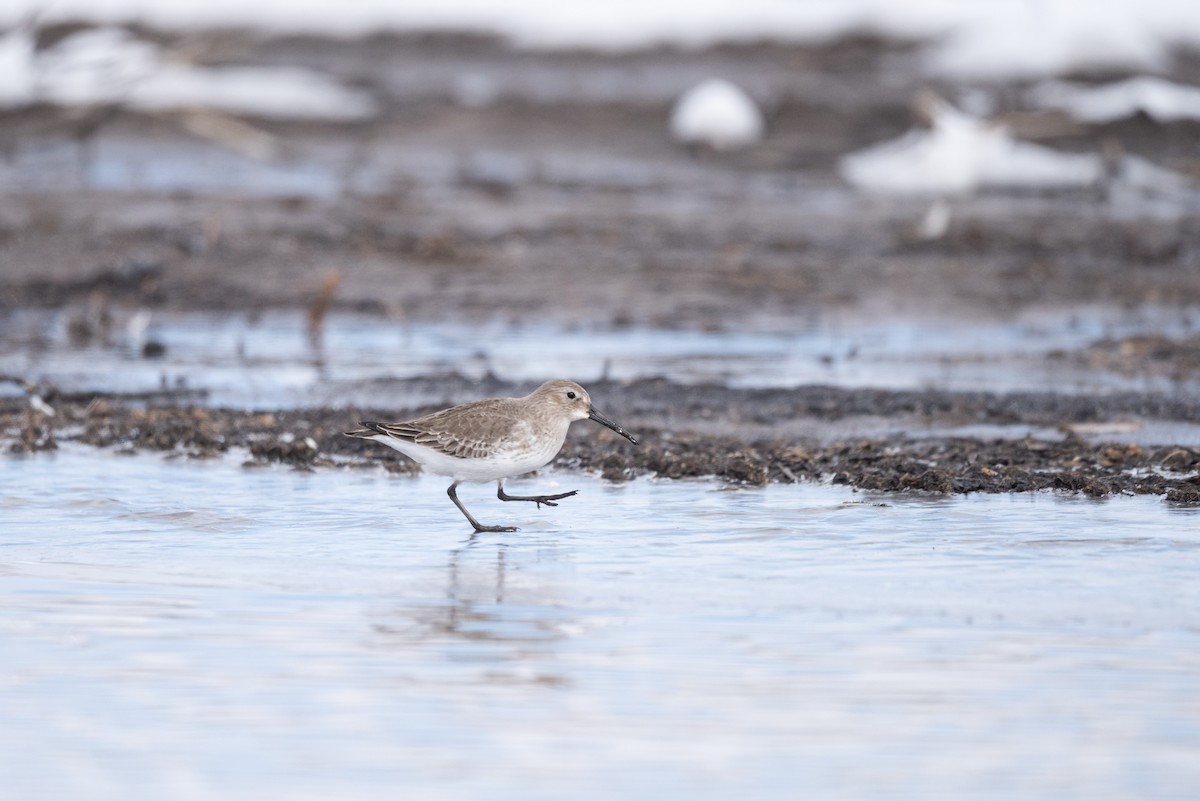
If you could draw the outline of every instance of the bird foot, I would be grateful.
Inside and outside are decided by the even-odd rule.
[[[508,526],[493,526],[478,524],[474,526],[476,533],[507,533],[518,532],[519,528]]]
[[[498,491],[497,497],[503,501],[525,501],[534,502],[540,510],[542,504],[553,507],[557,505],[556,501],[578,494],[578,491],[571,491],[554,495],[524,496],[511,496],[504,492],[502,488]]]

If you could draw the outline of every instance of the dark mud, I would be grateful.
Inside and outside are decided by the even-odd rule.
[[[578,424],[555,464],[599,473],[608,480],[621,481],[637,477],[690,478],[716,477],[739,485],[828,480],[866,490],[941,494],[1061,490],[1099,498],[1115,494],[1158,494],[1175,503],[1200,503],[1200,449],[1181,446],[1146,447],[1130,442],[1087,440],[1071,432],[1071,424],[1100,421],[1115,410],[1144,419],[1200,421],[1200,399],[1169,402],[1153,396],[1122,395],[1105,404],[1089,398],[1049,395],[1006,396],[983,393],[919,393],[843,390],[819,387],[756,391],[684,386],[659,380],[626,384],[602,383],[593,388],[641,440],[639,448],[604,430]],[[308,409],[279,412],[248,412],[165,403],[169,398],[57,395],[51,391],[43,400],[55,414],[31,408],[24,399],[13,399],[0,406],[0,427],[9,451],[19,453],[55,449],[60,442],[79,442],[120,452],[147,450],[205,459],[239,448],[248,451],[247,465],[282,463],[305,469],[383,465],[394,472],[413,472],[417,466],[387,448],[341,435],[359,419],[394,416],[400,420],[435,409]],[[889,416],[903,411],[1037,426],[1056,425],[1065,431],[1059,439],[891,436],[830,439],[755,435],[767,426],[807,419],[816,425],[856,415]],[[518,393],[526,387],[493,380],[475,388],[490,393]],[[466,379],[444,376],[434,379],[448,392]],[[716,427],[742,435],[716,435],[707,430]]]
[[[564,323],[668,326],[731,330],[767,319],[779,327],[836,308],[869,315],[881,312],[930,315],[1013,314],[1024,308],[1084,304],[1192,306],[1200,302],[1200,217],[1119,225],[1088,203],[1077,209],[1047,198],[1023,198],[998,215],[980,199],[963,199],[943,241],[917,244],[907,238],[927,205],[914,200],[863,202],[831,211],[788,209],[811,190],[789,177],[766,175],[780,187],[755,198],[745,187],[730,195],[693,187],[664,187],[635,192],[599,186],[563,188],[522,184],[497,198],[469,184],[452,186],[438,199],[406,196],[276,199],[170,197],[82,192],[61,196],[8,193],[0,199],[0,309],[81,305],[101,296],[111,303],[169,309],[233,311],[304,306],[314,303],[331,274],[340,280],[330,309],[380,313],[408,320],[540,318]],[[689,212],[680,215],[670,194],[691,191]],[[725,183],[729,177],[712,166],[692,166]]]
[[[930,198],[873,198],[850,191],[837,176],[838,156],[899,134],[914,124],[908,105],[927,83],[911,46],[860,39],[823,47],[762,45],[689,51],[660,49],[621,54],[524,52],[482,37],[383,37],[353,43],[287,39],[263,42],[229,32],[188,41],[189,52],[207,63],[295,64],[324,70],[371,91],[381,109],[378,119],[358,124],[248,120],[279,145],[279,156],[263,162],[236,153],[237,142],[200,140],[178,117],[107,108],[83,114],[40,107],[0,115],[5,191],[0,197],[0,309],[83,304],[100,295],[115,303],[174,309],[248,310],[313,304],[331,274],[341,279],[329,308],[375,312],[410,319],[548,318],[561,322],[701,327],[734,330],[769,319],[783,326],[828,309],[942,315],[1007,314],[1035,304],[1200,304],[1200,222],[1190,195],[1163,214],[1161,198],[1129,198],[1110,184],[1064,192],[1026,191],[955,197],[946,234],[933,242],[913,237]],[[666,130],[672,102],[680,92],[715,73],[738,80],[762,103],[769,120],[765,142],[741,154],[696,153],[674,145]],[[1195,122],[1158,125],[1144,119],[1074,130],[1051,145],[1070,150],[1138,154],[1185,174],[1200,174]],[[486,103],[461,98],[461,81],[481,74],[493,86]],[[1021,87],[984,87],[1002,112]],[[950,97],[963,87],[937,87]]]

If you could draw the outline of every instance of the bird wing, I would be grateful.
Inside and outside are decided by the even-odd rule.
[[[390,424],[375,424],[374,428],[380,433],[427,447],[449,456],[461,458],[484,458],[495,452],[497,448],[509,439],[519,421],[513,412],[494,403],[477,402],[434,413],[409,421]]]

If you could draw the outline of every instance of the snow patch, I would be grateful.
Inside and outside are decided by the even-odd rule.
[[[261,117],[351,120],[367,118],[376,112],[370,96],[344,87],[323,74],[300,68],[228,67],[206,68],[171,59],[170,54],[155,44],[138,39],[124,29],[100,28],[81,31],[40,55],[29,49],[19,67],[5,78],[10,105],[37,101],[67,107],[112,104],[145,111],[159,111],[202,108]],[[7,97],[0,91],[0,104]],[[20,74],[20,84],[12,77]]]
[[[898,138],[843,157],[839,165],[842,176],[855,186],[869,191],[895,193],[967,193],[986,186],[1029,187],[1063,187],[1092,185],[1104,175],[1103,161],[1096,155],[1063,153],[1041,146],[1016,140],[1006,127],[965,113],[939,98],[926,98],[926,110],[932,126],[927,130],[915,129]]]
[[[19,27],[0,37],[0,107],[18,107],[30,104],[35,101],[34,41],[31,33],[23,28]]]
[[[977,16],[959,27],[927,52],[927,65],[932,73],[963,80],[994,80],[1051,75],[1087,70],[1158,70],[1168,62],[1168,41],[1139,11],[1140,4],[1129,2],[1096,2],[1080,3],[1075,0],[1046,0],[1034,3],[983,3]]]
[[[1149,76],[1140,76],[1123,81],[1100,86],[1090,86],[1054,81],[1042,83],[1029,93],[1030,101],[1037,106],[1063,110],[1079,121],[1091,123],[1106,123],[1135,116],[1141,112],[1156,122],[1165,123],[1183,120],[1200,120],[1200,87],[1182,85],[1160,78]]]
[[[184,31],[231,27],[244,27],[285,34],[299,33],[353,37],[381,31],[475,31],[499,35],[528,47],[624,49],[657,45],[704,46],[719,42],[756,40],[825,41],[862,31],[900,38],[925,38],[941,35],[966,15],[959,0],[800,0],[743,0],[696,3],[683,0],[609,0],[603,3],[564,3],[559,0],[440,0],[436,3],[419,0],[191,0],[7,0],[0,8],[0,25],[14,24],[24,15],[37,12],[43,22],[88,21],[99,24],[139,23],[165,30]]]
[[[7,0],[0,4],[0,26],[13,26],[35,14],[42,24],[80,20],[97,24],[141,24],[171,32],[243,27],[267,33],[356,37],[383,31],[463,31],[496,34],[520,46],[551,49],[590,48],[618,50],[662,45],[696,47],[734,41],[827,42],[861,32],[899,40],[931,42],[927,62],[932,73],[962,79],[996,79],[1051,76],[1085,69],[1155,71],[1168,64],[1173,46],[1200,47],[1200,3],[1183,0],[896,0],[729,0],[709,2],[618,0],[588,4],[543,0],[438,0],[256,0]]]
[[[724,79],[710,79],[689,90],[677,101],[670,120],[670,130],[675,140],[687,144],[705,144],[717,150],[733,150],[752,146],[762,139],[764,125],[762,115],[754,101],[738,86]]]

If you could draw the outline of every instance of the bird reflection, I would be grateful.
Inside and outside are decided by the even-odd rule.
[[[530,671],[527,663],[543,661],[569,636],[573,620],[563,615],[552,584],[530,587],[525,579],[514,587],[509,582],[510,557],[508,544],[488,545],[495,540],[474,534],[446,554],[444,590],[436,595],[406,598],[389,607],[372,626],[372,645],[389,649],[426,651],[431,644],[449,645],[449,650],[431,653],[436,660],[486,664],[489,680],[530,682],[557,685],[565,682],[565,677],[556,672]],[[513,670],[516,663],[526,663],[519,671]]]
[[[472,582],[468,578],[465,589],[460,580],[460,561],[464,550],[475,546],[478,542],[478,533],[473,533],[463,548],[453,550],[449,553],[447,598],[451,621],[446,630],[453,630],[457,614],[461,607],[468,607],[482,599],[483,593],[487,591],[484,584]],[[505,560],[507,545],[498,545],[496,549],[494,576],[490,589],[494,604],[498,606],[504,604],[504,595],[506,564]]]

